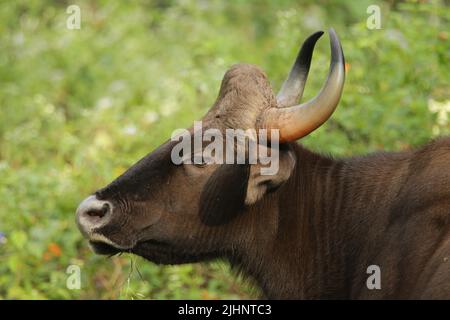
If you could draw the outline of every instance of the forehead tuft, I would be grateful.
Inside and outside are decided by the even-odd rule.
[[[241,78],[246,78],[248,77],[256,79],[258,78],[267,79],[267,77],[264,71],[259,67],[255,65],[251,64],[239,63],[241,64],[236,64],[230,67],[227,71],[224,76],[223,82],[226,83]]]
[[[236,64],[229,68],[229,70],[225,73],[217,100],[204,120],[215,118],[219,118],[223,125],[228,128],[241,129],[255,128],[256,120],[259,114],[265,109],[276,106],[276,100],[269,81],[264,71],[257,66],[249,64]]]

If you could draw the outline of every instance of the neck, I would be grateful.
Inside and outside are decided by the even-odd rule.
[[[343,160],[334,160],[314,153],[298,145],[293,145],[297,158],[297,164],[291,177],[279,190],[263,198],[250,212],[253,222],[246,236],[247,240],[242,251],[233,255],[231,262],[245,273],[253,275],[267,298],[290,298],[307,299],[346,298],[352,293],[348,281],[353,269],[349,262],[353,260],[352,251],[358,251],[364,241],[363,237],[356,239],[348,226],[350,220],[359,219],[365,222],[359,229],[364,234],[366,228],[370,228],[371,211],[367,209],[368,201],[374,201],[374,195],[382,196],[382,181],[372,181],[380,190],[373,192],[358,182],[371,168],[365,168],[364,162],[357,159]]]

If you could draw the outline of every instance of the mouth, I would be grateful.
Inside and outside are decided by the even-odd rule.
[[[214,259],[218,256],[217,252],[197,252],[194,254],[185,249],[183,249],[164,241],[154,240],[147,240],[136,243],[136,245],[128,249],[118,248],[111,244],[99,241],[94,241],[90,240],[89,244],[94,253],[101,255],[113,256],[119,253],[126,252],[134,254],[142,257],[145,259],[157,264],[182,264]]]
[[[110,256],[114,255],[123,251],[123,250],[117,248],[109,244],[103,242],[97,241],[89,241],[89,245],[92,250],[95,253],[101,255],[110,255]]]
[[[135,247],[127,249],[119,248],[111,244],[96,240],[92,240],[88,242],[90,247],[96,254],[103,255],[107,255],[111,256],[123,252],[129,252],[134,253],[135,249],[137,249],[143,245],[143,246],[147,247],[158,248],[162,250],[169,247],[169,244],[166,242],[155,240],[149,240],[142,242],[138,243]]]

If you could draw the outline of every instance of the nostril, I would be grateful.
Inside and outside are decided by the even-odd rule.
[[[100,208],[90,208],[86,211],[86,215],[90,216],[91,217],[95,217],[102,218],[110,211],[110,207],[108,203],[104,203]]]
[[[86,233],[89,233],[91,229],[99,227],[107,223],[112,215],[114,208],[110,202],[102,200],[98,200],[95,196],[90,196],[83,200],[80,204],[76,211],[77,217],[77,222],[81,230]]]

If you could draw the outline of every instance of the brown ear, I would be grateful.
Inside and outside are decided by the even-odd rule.
[[[262,198],[264,195],[277,189],[289,179],[296,164],[296,158],[294,153],[287,144],[280,145],[279,157],[274,159],[272,165],[278,166],[276,173],[269,175],[265,175],[261,174],[261,170],[262,166],[259,164],[251,166],[248,180],[245,204],[248,205],[252,205]]]
[[[200,220],[207,225],[214,226],[225,224],[237,216],[243,209],[245,205],[246,194],[250,168],[248,164],[224,164],[217,168],[214,172],[205,185],[202,192],[199,205],[200,211]]]

